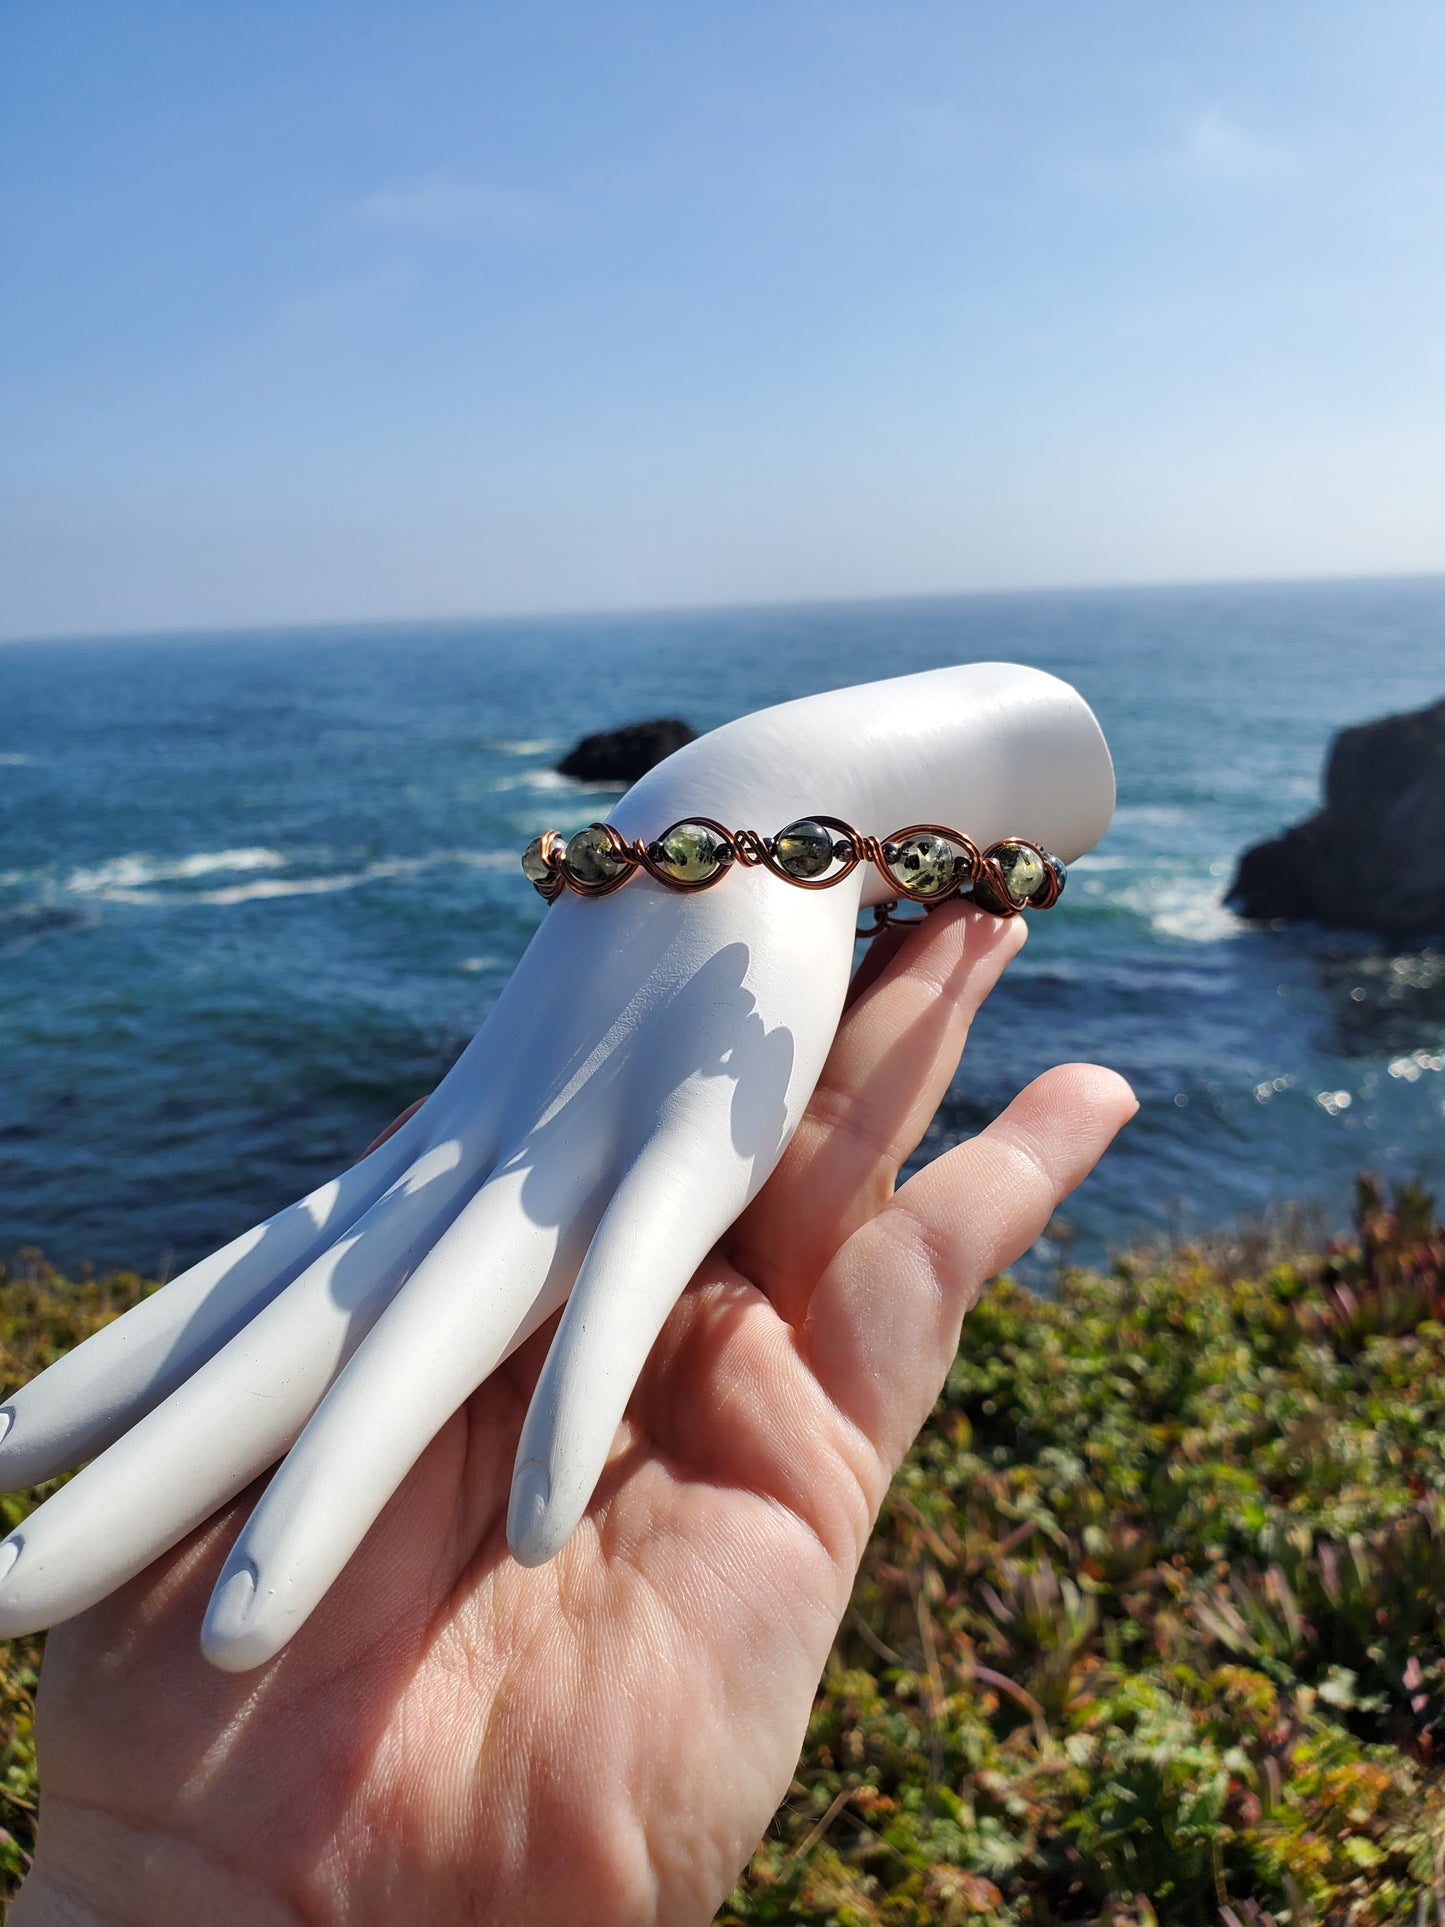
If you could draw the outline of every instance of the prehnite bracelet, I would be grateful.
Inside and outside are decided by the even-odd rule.
[[[914,824],[881,839],[864,835],[836,817],[818,816],[795,821],[770,838],[748,829],[732,831],[708,817],[679,821],[652,840],[626,840],[612,824],[594,822],[567,839],[550,829],[530,843],[521,858],[522,871],[549,903],[566,890],[588,898],[612,894],[641,870],[668,888],[689,893],[715,886],[733,866],[765,867],[784,882],[806,889],[825,889],[842,882],[861,862],[873,863],[897,896],[876,908],[874,924],[858,932],[871,937],[898,920],[893,915],[901,898],[932,907],[966,892],[976,906],[1000,917],[1013,916],[1026,906],[1046,910],[1057,901],[1067,877],[1063,863],[1034,842],[1018,837],[1003,838],[982,850],[964,833],[936,824]]]

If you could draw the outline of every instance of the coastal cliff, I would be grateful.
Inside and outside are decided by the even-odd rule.
[[[1332,744],[1326,767],[1323,807],[1315,816],[1242,853],[1227,901],[1244,917],[1263,921],[1304,920],[1393,936],[1445,935],[1445,701],[1340,731]]]

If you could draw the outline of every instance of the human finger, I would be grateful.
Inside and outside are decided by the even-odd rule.
[[[912,929],[901,922],[890,926],[869,941],[862,958],[850,980],[844,1006],[845,1012],[879,979],[893,962],[912,936]]]
[[[425,1095],[414,1100],[387,1125],[383,1131],[376,1136],[368,1146],[365,1155],[370,1155],[388,1141],[415,1117],[427,1100]]]
[[[1089,1173],[1138,1105],[1131,1088],[1117,1073],[1089,1064],[1058,1066],[1034,1081],[980,1134],[934,1161],[899,1190],[892,1202],[842,1246],[813,1295],[799,1341],[811,1367],[832,1399],[874,1448],[877,1479],[875,1505],[938,1395],[958,1345],[961,1323],[984,1282],[1010,1265],[1038,1236],[1063,1198]]]
[[[1028,934],[1023,918],[1001,919],[960,905],[933,913],[847,1010],[802,1120],[769,1183],[743,1216],[725,1248],[740,1271],[767,1293],[784,1319],[796,1324],[806,1313],[807,1297],[835,1252],[891,1195],[898,1171],[916,1147],[952,1080],[973,1018]]]

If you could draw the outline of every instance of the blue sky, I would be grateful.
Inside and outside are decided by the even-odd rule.
[[[0,8],[0,635],[936,592],[983,587],[1445,569],[1445,13],[1436,0],[1172,5],[1085,0],[801,0],[592,4],[107,4]]]

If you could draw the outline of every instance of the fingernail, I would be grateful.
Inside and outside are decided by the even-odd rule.
[[[527,1461],[517,1468],[513,1480],[508,1516],[508,1542],[514,1557],[523,1565],[542,1564],[546,1557],[543,1529],[550,1496],[550,1480],[545,1467],[539,1461]]]
[[[236,1639],[243,1633],[256,1595],[258,1574],[254,1566],[248,1559],[218,1585],[206,1613],[202,1634],[203,1645],[207,1648]]]
[[[21,1553],[23,1542],[19,1536],[13,1536],[0,1543],[0,1584],[2,1584],[12,1571]]]

